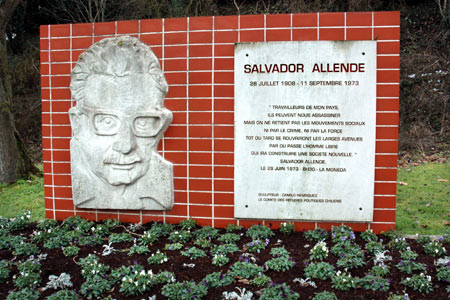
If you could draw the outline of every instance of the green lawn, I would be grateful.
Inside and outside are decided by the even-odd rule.
[[[397,229],[400,233],[409,234],[442,234],[446,233],[450,234],[450,164],[446,163],[436,164],[426,164],[409,168],[398,169],[398,182],[406,183],[404,185],[398,184],[397,195]]]
[[[446,233],[450,234],[450,164],[426,164],[409,168],[403,168],[398,171],[398,182],[408,183],[406,185],[398,185],[397,212],[397,229],[400,233],[407,234],[442,234]],[[0,184],[0,216],[9,217],[13,217],[27,210],[32,210],[32,220],[44,219],[44,205],[43,178],[38,177],[34,177],[31,181],[21,180],[12,185],[6,185]]]

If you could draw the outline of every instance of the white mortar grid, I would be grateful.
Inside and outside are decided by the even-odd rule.
[[[52,123],[53,125],[52,116],[52,78],[50,75],[49,80],[49,88],[50,86],[49,95],[49,110],[50,114],[49,118],[50,140],[50,144],[51,174],[52,194],[52,198],[53,208],[52,206],[53,214],[53,219],[56,219],[55,204],[55,197],[54,178],[53,145],[53,138]],[[52,75],[51,69],[51,65],[52,67],[50,52],[51,54],[51,31],[50,29],[51,25],[48,25],[48,56],[49,68],[48,73]]]
[[[186,130],[187,150],[187,154],[186,161],[187,159],[186,177],[187,175],[186,183],[187,189],[188,191],[186,196],[187,202],[187,218],[190,218],[190,193],[189,195],[190,187],[190,181],[189,168],[190,164],[189,159],[189,151],[190,147],[189,142],[189,127],[190,129],[189,118],[190,114],[188,112],[186,115]],[[189,111],[189,79],[190,65],[189,50],[189,46],[188,46],[186,50],[187,51],[186,58],[187,62],[185,63],[187,64],[186,77],[187,84],[186,85],[186,110]],[[189,45],[189,34],[190,19],[188,16],[186,19],[187,24],[186,25],[186,33],[187,45]]]
[[[344,40],[347,40],[347,12],[344,12]]]
[[[317,40],[320,40],[320,34],[319,25],[320,13],[318,12],[316,13],[317,17]],[[317,223],[316,224],[317,226]]]
[[[293,15],[291,12],[290,17],[290,41],[293,41]]]
[[[162,30],[161,35],[162,33],[161,48],[162,53],[161,66],[161,70],[164,70],[164,65],[165,59],[164,61],[165,51],[165,46],[164,48],[165,42],[165,19],[163,18],[161,22]],[[166,211],[164,210],[162,215],[163,219],[163,223],[166,223]],[[163,144],[165,144],[165,140],[164,138]]]
[[[212,226],[214,229],[215,221],[215,214],[214,216],[215,208],[215,192],[214,194],[215,188],[215,175],[214,171],[215,167],[215,142],[214,127],[215,123],[214,119],[215,115],[214,98],[215,94],[214,89],[215,83],[214,78],[215,78],[214,74],[215,70],[215,45],[214,47],[215,37],[214,31],[215,25],[215,18],[213,15],[212,20],[212,75],[211,82],[212,80],[211,95],[211,99],[212,121],[212,155],[211,160],[212,158],[211,180],[212,185],[211,192],[211,199],[212,203],[211,218]]]

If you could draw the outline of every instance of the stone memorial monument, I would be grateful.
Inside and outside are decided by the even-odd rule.
[[[157,147],[159,142],[172,120],[172,112],[164,107],[164,98],[168,91],[168,85],[162,72],[157,58],[150,48],[136,38],[129,36],[103,39],[90,47],[80,56],[76,65],[71,74],[71,86],[72,98],[78,103],[68,111],[73,134],[70,145],[73,197],[74,205],[79,208],[151,210],[170,210],[174,204],[173,165],[158,154]]]

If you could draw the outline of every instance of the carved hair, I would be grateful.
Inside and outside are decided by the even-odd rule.
[[[85,85],[88,78],[93,75],[102,75],[118,77],[122,77],[134,74],[150,74],[157,86],[165,95],[168,91],[168,86],[160,67],[157,57],[153,52],[150,47],[136,38],[129,36],[122,36],[114,38],[106,38],[94,44],[81,54],[76,65],[71,74],[71,82],[70,86],[73,98],[78,102],[84,102],[85,98]]]

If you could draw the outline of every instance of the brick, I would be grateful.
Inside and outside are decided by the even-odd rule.
[[[165,77],[169,85],[178,84],[186,84],[187,82],[187,76],[186,72],[181,72],[177,73],[167,73],[166,72]]]
[[[67,113],[67,112],[71,107],[71,101],[53,101],[51,104],[52,113],[53,112],[62,112]]]
[[[190,208],[190,216],[197,217],[212,217],[212,208],[211,206],[201,205],[191,205]]]
[[[387,113],[377,113],[376,116],[376,124],[379,125],[398,125],[399,123],[399,115],[397,112],[389,113],[385,112]]]
[[[41,52],[43,50],[49,50],[49,39],[42,39],[41,37],[40,42],[40,48]]]
[[[178,203],[187,203],[187,192],[177,192],[173,193],[175,194],[175,202]]]
[[[41,51],[40,54],[40,60],[41,64],[44,63],[48,63],[49,61],[49,52],[47,51]],[[42,83],[41,86],[42,88]]]
[[[73,50],[72,53],[72,60],[73,62],[77,62],[81,54],[84,53],[85,50]],[[75,64],[72,64],[72,67],[75,67]]]
[[[49,25],[41,25],[40,28],[40,37],[41,39],[45,37],[49,37],[48,36]]]
[[[146,19],[140,21],[140,28],[141,34],[146,33],[162,32],[162,19]]]
[[[214,61],[214,69],[217,70],[228,70],[233,71],[234,69],[234,58],[215,58]]]
[[[237,29],[238,27],[238,16],[215,16],[214,19],[214,29],[218,30],[227,29]]]
[[[400,80],[400,71],[398,70],[378,70],[377,73],[377,82],[380,83],[398,83]]]
[[[391,208],[395,209],[396,207],[396,197],[394,196],[375,196],[374,199],[374,208]]]
[[[53,179],[51,175],[49,175],[45,174],[44,177],[44,185],[53,185]],[[47,151],[45,152],[50,152],[48,151]],[[43,153],[44,155],[46,154],[44,153]]]
[[[234,43],[238,41],[238,32],[236,31],[215,31],[214,34],[214,43]]]
[[[246,28],[264,28],[264,15],[240,15],[240,21],[239,19],[241,29]]]
[[[212,69],[212,58],[203,58],[195,59],[193,58],[189,60],[189,70],[198,71],[208,71]]]
[[[375,167],[397,167],[397,155],[376,155],[375,160]]]
[[[167,46],[165,47],[164,48],[164,57],[167,58],[178,58],[182,57],[183,58],[187,57],[187,46]]]
[[[183,98],[187,96],[186,86],[171,86],[167,95],[166,94],[166,98]]]
[[[225,84],[234,84],[234,73],[232,72],[214,72],[214,83]]]
[[[216,206],[214,210],[214,217],[217,218],[234,218],[234,207],[230,206]]]
[[[376,141],[376,153],[397,153],[398,151],[398,141]]]
[[[139,31],[139,22],[136,20],[128,20],[126,21],[118,21],[117,24],[117,34],[127,34],[138,33]]]
[[[174,168],[174,177],[181,178],[187,177],[187,167],[185,166],[175,165]]]
[[[214,128],[214,137],[219,138],[234,138],[234,127],[230,126],[217,126],[215,127]]]
[[[93,24],[91,23],[78,23],[76,24],[72,24],[72,36],[92,36],[93,32]]]
[[[345,17],[344,13],[319,13],[319,25],[320,27],[329,26],[344,26],[345,24]]]
[[[230,205],[234,204],[234,197],[233,193],[227,193],[215,192],[214,195],[214,200],[215,204],[219,204]]]
[[[234,97],[234,85],[215,85],[214,88],[214,96],[217,97]]]
[[[169,217],[165,217],[165,223],[172,224],[177,224],[182,220],[186,219],[186,217],[177,217],[167,216]]]
[[[44,202],[45,206],[43,206],[47,209],[51,209],[55,208],[53,206],[53,199],[51,198],[46,197],[44,198]]]
[[[189,115],[189,123],[192,124],[201,124],[210,125],[212,122],[212,113],[210,112],[190,112]]]
[[[232,99],[214,99],[214,107],[216,111],[234,111],[234,100]]]
[[[315,29],[294,29],[293,32],[293,40],[296,41],[317,40],[317,30]]]
[[[189,110],[192,111],[210,111],[212,108],[212,103],[211,99],[190,99],[189,102]],[[194,74],[196,73],[190,73],[190,75]]]
[[[221,219],[214,218],[214,227],[217,228],[226,228],[228,224],[237,224],[237,220]]]
[[[317,13],[303,13],[301,14],[293,14],[292,21],[292,26],[295,27],[317,27]]]
[[[153,33],[155,34],[141,34],[140,39],[140,40],[148,45],[152,46],[155,45],[161,45],[162,43],[162,34],[158,33],[157,34]]]
[[[187,123],[187,113],[185,112],[173,112],[173,119],[171,124],[176,125],[174,124],[179,124],[183,125]]]
[[[70,187],[55,187],[54,190],[54,196],[60,198],[72,198],[72,188]]]
[[[185,152],[181,152],[166,152],[165,154],[165,158],[175,164],[186,164],[187,162],[187,153]]]
[[[264,40],[264,31],[262,30],[246,30],[244,31],[240,31],[240,42],[263,42]]]
[[[45,218],[49,219],[53,219],[55,218],[54,214],[54,210],[50,208],[51,209],[47,209],[46,207],[45,214]]]
[[[234,151],[234,140],[225,140],[215,139],[214,142],[214,150],[217,151]]]
[[[291,27],[291,15],[289,14],[268,14],[270,15],[266,15],[266,27],[268,28],[287,27]]]
[[[214,158],[214,164],[217,165],[234,165],[234,154],[232,153],[215,153]]]
[[[131,214],[123,213],[121,212],[119,216],[119,221],[125,223],[141,223],[141,216],[139,215]]]
[[[398,139],[398,128],[396,127],[377,127],[376,130],[376,139]]]
[[[116,23],[114,22],[106,22],[102,23],[94,23],[94,34],[95,36],[104,35],[111,35],[115,34],[115,29]]]
[[[189,29],[190,31],[199,30],[212,30],[213,28],[213,17],[209,16],[205,16],[207,17],[194,17],[189,19]]]
[[[42,114],[41,119],[41,123],[46,125],[50,125],[50,114]]]
[[[118,213],[108,212],[98,212],[97,215],[98,222],[99,221],[111,219],[118,219]]]
[[[212,154],[210,153],[196,153],[190,152],[189,154],[188,152],[189,160],[189,164],[208,164],[208,165],[212,163]],[[194,176],[197,177],[211,177],[211,170],[209,166],[208,168],[210,169],[208,172],[207,176]],[[199,175],[201,174],[197,173],[195,174]]]
[[[192,85],[188,87],[189,91],[188,90],[189,97],[211,97],[212,95],[212,89],[211,85],[202,85],[194,86]]]
[[[70,186],[72,181],[71,180],[71,176],[69,175],[54,175],[54,185],[65,186]]]
[[[315,223],[313,222],[294,222],[295,227],[296,231],[300,232],[303,231],[314,230],[315,228]]]
[[[55,202],[55,207],[56,209],[65,210],[74,210],[73,200],[58,200],[56,201]]]
[[[189,195],[190,203],[203,204],[211,204],[212,202],[212,193],[208,192],[190,192]]]
[[[186,100],[184,99],[166,99],[164,103],[167,108],[172,111],[185,111],[186,109]]]
[[[380,11],[378,12],[374,12],[374,25],[377,26],[400,26],[400,12],[398,11]]]
[[[232,180],[214,180],[214,190],[216,191],[229,192],[233,192],[234,190],[234,181]]]
[[[70,35],[70,24],[59,24],[57,25],[51,25],[50,28],[50,37],[69,37]]]
[[[186,179],[182,179],[174,178],[174,189],[177,190],[187,190],[187,181]]]
[[[396,212],[395,210],[374,210],[373,221],[374,222],[395,222]]]
[[[69,126],[55,126],[52,128],[52,132],[53,136],[58,137],[70,137],[71,135],[71,127]]]
[[[212,142],[211,140],[203,139],[196,139],[190,138],[189,141],[189,150],[192,151],[211,151],[212,149]]]
[[[212,43],[212,32],[210,31],[203,31],[199,32],[189,32],[189,43],[192,44],[207,44]]]
[[[368,223],[345,223],[343,224],[350,227],[356,232],[363,232],[368,229],[369,225]]]
[[[214,169],[214,178],[234,178],[234,167],[224,166],[215,166]]]
[[[186,44],[187,42],[187,33],[185,32],[177,32],[173,33],[165,33],[164,36],[164,42],[166,45],[171,44]]]
[[[73,211],[54,211],[54,218],[57,220],[62,221],[70,217],[75,216],[75,212]],[[47,211],[46,212],[47,214]]]
[[[171,60],[165,60],[164,63],[164,71],[182,71],[187,70],[187,60],[185,59],[175,59]]]
[[[204,84],[211,83],[212,81],[212,72],[208,72],[195,72],[189,73],[189,83],[192,84]]]
[[[51,91],[52,99],[55,100],[70,100],[71,98],[71,94],[70,89],[52,89]]]
[[[164,149],[167,151],[186,151],[187,149],[187,142],[186,140],[178,139],[165,139],[164,142]]]
[[[240,219],[239,221],[238,219],[238,224],[246,228],[248,228],[254,225],[262,224],[261,223],[261,222],[257,220],[244,220]]]
[[[212,57],[212,46],[210,45],[190,45],[189,48],[189,57]]]
[[[395,195],[397,190],[396,183],[375,182],[375,189],[374,193],[377,195]]]
[[[49,71],[49,64],[47,63],[41,63],[40,65],[40,69],[41,75],[45,75],[50,74]]]
[[[70,62],[71,58],[70,57],[70,51],[54,51],[50,52],[50,61],[53,62]]]
[[[349,26],[371,26],[372,24],[372,13],[370,12],[348,12],[346,15],[346,25]]]
[[[214,45],[214,55],[215,57],[224,56],[234,56],[234,44],[226,45],[216,45],[218,44]]]
[[[377,40],[400,40],[400,29],[398,28],[375,28],[374,31],[374,38]]]
[[[234,113],[232,112],[218,112],[214,113],[214,124],[228,124],[233,125],[234,123]]]
[[[346,40],[371,40],[372,38],[372,29],[370,28],[347,28],[346,31]]]
[[[317,222],[317,228],[321,228],[327,230],[327,231],[331,231],[332,226],[340,226],[341,224],[342,223],[334,222]]]
[[[186,137],[187,131],[187,127],[185,126],[170,126],[166,132],[165,135],[166,138],[175,137]]]
[[[375,234],[379,234],[385,232],[387,232],[391,230],[395,230],[395,224],[377,223],[372,223],[371,222],[370,227],[373,231]]]
[[[271,30],[267,30],[266,33],[266,41],[290,41],[291,39],[291,30],[289,29],[283,30],[285,29],[275,29]]]
[[[56,162],[70,162],[70,151],[56,150],[54,150],[53,153],[53,161]]]
[[[61,38],[59,39],[51,39],[50,42],[50,49],[55,50],[69,50],[70,48],[70,39],[68,38]]]
[[[57,64],[52,64],[51,69],[51,74],[54,75],[65,75],[70,74],[71,70],[71,64],[69,63],[61,63]]]
[[[319,40],[344,40],[345,38],[345,29],[343,28],[320,28],[319,31]]]
[[[208,179],[190,179],[189,182],[189,189],[195,191],[211,191],[212,185],[212,181]]]
[[[213,219],[209,218],[199,218],[193,217],[194,221],[195,219],[197,223],[199,226],[209,226],[211,227],[213,223]]]
[[[201,137],[203,138],[212,137],[212,126],[189,126],[189,137],[197,137],[197,138]]]
[[[52,145],[53,149],[60,149],[69,150],[70,148],[70,139],[68,138],[53,138],[52,141]],[[55,116],[54,114],[53,116]]]
[[[170,18],[164,20],[164,31],[186,31],[187,29],[187,18]]]
[[[393,69],[399,69],[400,67],[400,56],[396,55],[398,56],[392,55],[394,56],[378,56],[377,59],[377,68],[380,69],[386,68]]]
[[[400,42],[390,42],[378,41],[377,44],[377,54],[399,54],[400,52]]]
[[[375,181],[396,181],[397,179],[397,169],[375,169]]]

